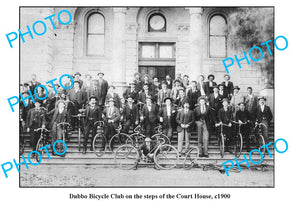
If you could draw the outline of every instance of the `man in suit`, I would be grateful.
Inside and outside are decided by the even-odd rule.
[[[224,80],[226,80],[221,83],[224,84],[224,89],[227,94],[228,94],[229,99],[230,101],[230,97],[231,98],[233,94],[234,86],[232,82],[230,80],[230,75],[226,74],[224,76]]]
[[[173,86],[173,84],[171,83],[173,83],[171,78],[170,75],[166,75],[166,81],[165,81],[167,85],[167,88],[171,90]]]
[[[100,106],[99,105],[99,101],[101,94],[101,93],[100,89],[98,85],[98,81],[94,79],[93,81],[92,79],[91,86],[86,88],[87,100],[90,100],[91,97],[95,97],[97,98],[96,105]]]
[[[179,108],[183,108],[183,104],[186,102],[188,102],[188,99],[185,92],[183,88],[181,89],[179,89],[179,93],[177,99],[176,98],[175,103],[178,107]]]
[[[141,80],[141,74],[139,73],[135,73],[134,76],[134,81],[133,82],[135,83],[137,92],[140,92],[143,88],[143,82]]]
[[[144,85],[143,86],[143,91],[142,89],[139,93],[139,96],[138,101],[144,103],[144,104],[146,103],[146,99],[150,97],[151,98],[153,98],[153,94],[152,93],[149,89],[148,85],[146,84]]]
[[[187,75],[185,75],[183,76],[182,85],[185,90],[188,89],[189,85],[189,76]]]
[[[195,120],[194,117],[194,113],[189,108],[190,104],[187,102],[185,102],[183,106],[183,109],[178,112],[176,119],[177,124],[178,124],[177,128],[178,136],[178,151],[180,156],[188,151],[189,147],[190,139],[191,126],[192,126]],[[183,140],[185,140],[185,150],[184,153],[182,149],[183,147]]]
[[[136,88],[136,84],[137,83],[133,82],[129,84],[129,88],[127,88],[123,94],[124,101],[125,100],[129,99],[127,98],[130,97],[133,99],[134,103],[137,103],[138,99],[138,90]]]
[[[271,111],[269,107],[267,106],[266,105],[266,98],[264,97],[260,97],[258,98],[259,102],[259,105],[256,110],[256,120],[255,118],[256,124],[261,123],[265,124],[261,126],[262,130],[263,137],[264,137],[266,145],[268,142],[269,144],[268,132],[271,120],[273,119],[273,116]]]
[[[223,83],[218,85],[219,89],[219,94],[221,98],[221,99],[228,98],[229,99],[227,91],[225,90],[225,86]]]
[[[81,90],[82,89],[83,83],[83,81],[79,78],[81,78],[81,74],[78,72],[77,71],[74,75],[74,82],[77,81],[79,82],[79,86]]]
[[[115,107],[117,107],[119,109],[121,108],[122,104],[121,105],[121,100],[118,94],[118,93],[115,92],[115,86],[111,85],[110,84],[107,95],[106,96],[106,105],[108,104],[108,100],[112,98],[113,99],[115,104],[114,103]]]
[[[180,81],[177,79],[173,81],[173,87],[171,91],[171,97],[174,101],[178,99],[177,98],[179,95],[179,90],[184,88],[182,87]]]
[[[159,112],[159,118],[163,128],[164,133],[170,140],[171,142],[173,133],[173,128],[175,123],[176,117],[176,111],[174,106],[172,106],[172,100],[170,97],[166,97],[164,101],[165,105],[163,106],[162,107]]]
[[[64,100],[59,100],[57,103],[57,109],[56,107],[52,118],[52,119],[50,123],[51,132],[52,134],[52,138],[51,147],[53,147],[53,143],[57,140],[62,140],[63,138],[63,128],[60,124],[58,127],[58,124],[62,122],[66,122],[69,123],[70,121],[70,115],[66,108],[66,104]],[[56,147],[57,152],[62,152],[64,151],[63,144],[59,143],[56,144],[57,149]],[[53,149],[52,150],[52,155],[55,155],[55,153]],[[59,156],[63,157],[66,155],[61,155]]]
[[[35,108],[31,108],[28,112],[26,122],[27,132],[30,132],[30,144],[32,148],[32,150],[36,150],[36,147],[38,140],[40,132],[35,131],[35,129],[42,127],[45,127],[46,122],[45,117],[45,111],[40,108],[41,103],[39,102],[35,102]]]
[[[108,101],[108,105],[104,110],[103,112],[106,118],[106,124],[105,133],[104,133],[107,140],[108,142],[115,133],[116,135],[116,129],[118,128],[120,119],[121,117],[119,108],[116,107],[113,98],[110,98]],[[112,141],[110,149],[111,147],[112,151],[114,147],[114,141]],[[104,148],[105,146],[107,144],[104,144]]]
[[[244,101],[244,98],[242,94],[240,93],[239,92],[240,88],[238,86],[234,86],[233,90],[233,94],[230,101],[230,104],[233,110],[233,116],[235,120],[235,117],[236,113],[239,108],[238,105],[239,103]]]
[[[198,78],[197,88],[200,92],[201,94],[201,96],[206,96],[206,98],[209,94],[209,90],[208,85],[203,81],[205,80],[204,75],[200,75]]]
[[[211,74],[209,75],[208,76],[208,81],[206,82],[206,86],[208,89],[210,95],[211,93],[212,95],[213,91],[214,86],[217,86],[216,82],[214,82],[215,76]]]
[[[227,138],[227,139],[225,142],[225,151],[229,152],[229,146],[231,145],[232,139],[232,128],[233,114],[232,110],[229,106],[229,100],[225,98],[225,99],[222,100],[223,108],[220,109],[218,113],[216,125],[215,123],[216,128],[222,124],[225,124],[229,126],[223,126],[223,134],[225,134]]]
[[[161,85],[162,85],[162,89],[160,91],[159,89],[157,102],[158,106],[161,106],[166,98],[170,98],[171,96],[171,88],[170,90],[167,86],[167,84],[164,80]]]
[[[254,121],[255,117],[255,113],[258,105],[258,101],[257,96],[256,97],[253,93],[252,87],[248,87],[247,90],[248,94],[244,96],[244,101],[246,108],[249,112],[251,116],[251,120]]]
[[[250,125],[251,117],[249,111],[245,108],[245,104],[246,103],[242,102],[240,103],[239,104],[239,109],[236,113],[236,119],[235,119],[240,125],[241,123],[240,131],[243,136],[245,141],[247,153],[248,152],[250,151],[249,137],[250,131]],[[242,124],[243,123],[248,123],[246,124]]]
[[[100,91],[100,96],[98,102],[99,100],[99,104],[102,109],[103,110],[106,98],[106,97],[108,90],[108,82],[102,77],[104,77],[104,73],[103,72],[99,72],[98,75],[98,83]]]
[[[92,136],[90,149],[91,151],[93,150],[92,143],[97,131],[97,127],[98,126],[94,125],[96,121],[100,121],[102,118],[102,112],[100,107],[96,104],[97,100],[97,97],[93,96],[89,98],[89,104],[86,108],[86,116],[84,126],[84,127],[85,130],[84,135],[83,154],[85,154],[87,150],[87,144],[90,131],[92,128]]]
[[[198,98],[201,96],[200,90],[197,89],[197,83],[196,81],[192,81],[191,84],[191,88],[187,93],[187,97],[189,101],[190,105],[190,109],[193,110],[194,110],[195,106],[197,103]]]
[[[222,107],[222,99],[219,93],[219,89],[218,86],[214,86],[213,91],[213,93],[208,96],[208,100],[210,108],[211,113],[210,114],[210,126],[211,128],[209,132],[211,133],[212,132],[212,128],[214,125],[217,119],[218,113],[219,111]]]
[[[209,120],[210,112],[209,107],[205,102],[205,96],[200,96],[198,99],[198,103],[199,103],[194,112],[195,116],[195,121],[197,126],[198,140],[199,153],[199,157],[204,157],[208,158],[209,157],[208,152],[208,144],[209,134],[208,130],[209,124]]]
[[[158,109],[156,105],[152,103],[152,101],[151,97],[147,97],[146,102],[147,103],[143,106],[142,111],[141,120],[144,124],[146,132],[146,136],[151,137],[154,133],[154,128],[156,127],[158,118]]]
[[[128,96],[127,101],[123,108],[123,117],[125,125],[124,126],[124,132],[127,134],[129,132],[130,126],[134,125],[138,125],[139,119],[139,112],[137,107],[134,103],[134,99],[130,96]]]
[[[20,105],[19,106],[21,121],[23,121],[24,126],[25,126],[27,119],[27,117],[29,110],[35,107],[32,101],[33,100],[26,98],[30,95],[29,94],[28,92],[23,92],[22,95],[25,100],[24,102],[22,101],[20,101]]]
[[[150,76],[147,74],[146,73],[143,77],[143,86],[147,84],[148,86],[149,91],[152,93],[154,92],[154,86],[150,81]]]
[[[90,74],[86,74],[85,77],[85,81],[83,83],[82,89],[86,92],[88,92],[86,91],[92,87],[92,76]]]
[[[41,83],[36,80],[36,74],[32,74],[32,80],[28,82],[29,86],[29,88],[32,94],[34,94],[34,90],[36,86],[41,85]]]

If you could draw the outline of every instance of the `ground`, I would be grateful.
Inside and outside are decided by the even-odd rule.
[[[173,186],[178,187],[182,186],[205,187],[215,186],[218,187],[242,187],[246,186],[251,187],[274,187],[274,172],[271,168],[264,171],[260,171],[251,169],[243,168],[241,172],[230,172],[228,177],[217,170],[202,171],[204,170],[199,168],[194,168],[190,170],[177,169],[169,170],[156,170],[152,167],[147,167],[139,168],[136,170],[123,170],[116,168],[93,165],[41,165],[34,167],[30,167],[27,171],[25,167],[21,167],[20,182],[20,187],[61,187],[65,186],[70,187],[90,187],[131,186]]]

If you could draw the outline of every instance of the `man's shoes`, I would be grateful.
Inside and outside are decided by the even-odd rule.
[[[83,152],[81,153],[86,154],[87,148],[85,147],[83,147]]]
[[[197,156],[200,157],[204,157],[204,155],[205,154],[201,153]]]
[[[209,155],[207,154],[202,155],[206,158],[209,158]]]

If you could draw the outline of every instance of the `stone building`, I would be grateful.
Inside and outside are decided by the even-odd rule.
[[[34,35],[34,39],[30,39],[29,35],[25,35],[25,43],[21,42],[21,68],[20,73],[22,82],[29,81],[32,73],[36,73],[39,81],[44,82],[60,76],[65,73],[72,74],[78,71],[82,74],[82,80],[88,72],[94,79],[100,70],[105,73],[105,78],[120,90],[133,80],[133,74],[137,72],[143,74],[147,73],[151,76],[158,76],[161,80],[168,74],[174,77],[176,73],[187,74],[192,81],[200,74],[204,74],[206,78],[210,74],[215,74],[217,84],[222,82],[225,71],[222,60],[228,57],[233,57],[237,53],[229,48],[225,32],[228,16],[235,8],[205,7],[194,7],[190,8],[182,7],[96,7],[38,8],[21,7],[20,11],[21,31],[26,32],[26,25],[32,26],[36,20],[44,20],[48,27],[47,32],[42,36]],[[236,66],[230,68],[232,81],[241,88],[241,92],[245,94],[247,86],[252,86],[256,95],[261,92],[264,86],[264,80],[255,66],[247,64],[244,59],[241,70]],[[67,25],[60,24],[57,18],[57,14],[62,10],[68,10],[72,16],[72,22]],[[53,19],[56,30],[52,27],[50,22],[43,19],[52,14],[56,15]],[[268,99],[269,105],[273,105],[273,95],[267,94],[272,98]],[[60,17],[64,19],[69,17]]]

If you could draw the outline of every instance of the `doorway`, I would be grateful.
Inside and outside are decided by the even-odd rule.
[[[173,79],[175,79],[175,66],[139,66],[139,74],[140,72],[142,76],[146,74],[148,74],[151,78],[156,77],[158,77],[159,81],[165,80],[166,75],[171,75],[169,76]]]

